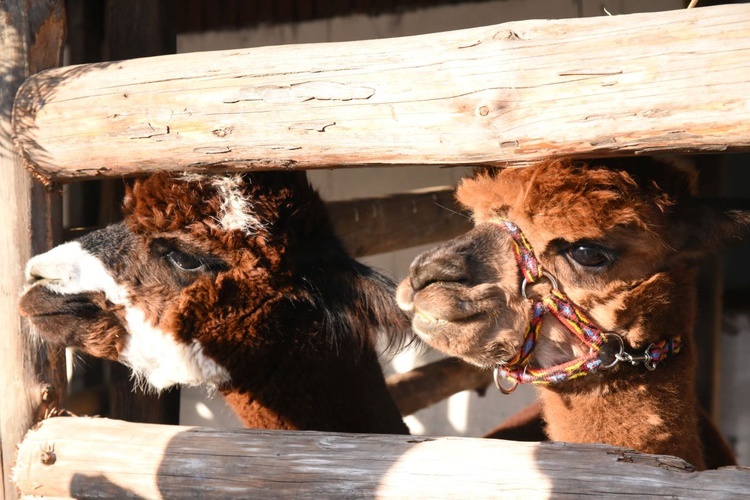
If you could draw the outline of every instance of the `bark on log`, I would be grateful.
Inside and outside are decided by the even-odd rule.
[[[492,381],[492,372],[466,363],[456,358],[447,358],[418,367],[408,372],[389,376],[387,382],[389,390],[402,416],[410,415],[422,409],[439,402],[459,392],[467,390],[476,390],[483,391]]]
[[[747,494],[750,484],[750,472],[733,468],[703,472],[691,472],[691,467],[679,458],[643,454],[611,446],[556,443],[527,443],[471,438],[447,438],[254,430],[223,430],[150,424],[136,424],[104,419],[58,417],[46,420],[28,434],[21,445],[14,478],[23,495],[87,498],[225,498],[241,496],[247,498],[476,498],[520,496],[527,498],[578,498],[582,495],[663,498],[737,498]]]
[[[658,152],[702,152],[750,148],[750,81],[747,67],[750,55],[750,5],[739,4],[654,13],[562,20],[534,20],[421,36],[340,43],[278,46],[241,50],[185,54],[61,68],[30,78],[21,88],[14,111],[14,129],[26,160],[38,173],[60,180],[129,175],[152,170],[227,170],[419,164],[448,165],[481,163],[519,165],[551,156],[606,156]]]
[[[18,294],[24,283],[24,267],[28,258],[56,243],[61,231],[59,197],[47,192],[25,172],[20,158],[15,154],[11,134],[11,112],[16,91],[28,74],[60,64],[65,28],[63,1],[34,2],[19,0],[0,2],[0,171],[3,177],[0,187],[0,203],[4,221],[0,225],[0,334],[2,345],[0,352],[0,461],[2,465],[2,481],[0,485],[0,496],[6,499],[16,498],[15,490],[10,481],[10,473],[18,444],[30,426],[58,404],[65,391],[64,360],[60,352],[46,352],[38,347],[19,315],[17,306]]]

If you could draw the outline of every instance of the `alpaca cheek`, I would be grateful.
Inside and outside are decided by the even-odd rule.
[[[212,387],[218,387],[230,381],[230,375],[226,369],[214,361],[203,352],[203,346],[195,340],[186,343],[178,340],[169,332],[153,324],[139,308],[129,307],[125,315],[129,336],[125,346],[120,353],[119,360],[130,367],[137,379],[148,384],[159,391],[178,384],[189,385],[198,385],[205,384]]]

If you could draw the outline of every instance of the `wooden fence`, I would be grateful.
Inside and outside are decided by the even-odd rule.
[[[596,497],[725,499],[746,497],[750,490],[750,471],[736,468],[696,472],[685,461],[673,457],[641,454],[631,450],[607,446],[560,443],[527,443],[471,438],[449,438],[236,429],[226,430],[147,424],[134,424],[116,420],[62,417],[43,421],[21,444],[14,480],[24,494],[62,498],[234,498],[450,498],[579,498],[587,494]]]
[[[415,37],[334,44],[299,45],[146,58],[37,71],[59,64],[63,2],[0,3],[1,66],[0,163],[7,176],[0,188],[6,223],[0,231],[3,253],[2,307],[4,344],[0,385],[0,409],[5,498],[21,495],[85,496],[81,484],[115,497],[130,492],[147,495],[191,494],[189,477],[206,478],[203,486],[235,483],[269,496],[285,490],[299,494],[386,496],[461,496],[579,494],[583,492],[718,497],[750,492],[750,475],[745,471],[686,472],[684,463],[593,446],[525,445],[469,439],[406,438],[209,430],[131,425],[99,419],[55,419],[43,422],[24,442],[12,485],[10,473],[22,435],[43,413],[59,385],[42,350],[32,344],[15,310],[25,259],[54,241],[56,224],[41,216],[55,197],[32,184],[23,167],[47,185],[91,178],[131,176],[156,170],[224,171],[228,170],[422,164],[441,165],[487,164],[520,166],[548,156],[606,156],[659,152],[709,152],[747,149],[750,145],[750,5],[733,5],[649,14],[552,21],[528,21]],[[239,461],[211,457],[202,451],[210,447],[218,456],[236,440],[244,442]],[[364,239],[357,235],[349,247],[366,254]],[[138,456],[147,450],[149,462],[136,470]],[[79,453],[91,448],[90,461],[81,463]],[[414,198],[394,202],[394,214]],[[124,439],[98,440],[127,434],[138,447]],[[105,466],[119,462],[119,476]]]

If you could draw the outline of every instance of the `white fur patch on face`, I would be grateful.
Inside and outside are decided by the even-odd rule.
[[[130,334],[125,347],[120,353],[119,360],[131,368],[136,379],[147,383],[159,391],[178,384],[191,385],[206,384],[214,389],[232,379],[226,369],[205,355],[199,342],[193,341],[190,345],[179,342],[173,337],[148,321],[143,311],[135,307],[127,307],[126,312],[127,328]]]
[[[27,281],[36,280],[35,286],[44,286],[54,292],[61,294],[72,294],[88,292],[103,292],[109,301],[117,305],[124,305],[128,303],[128,290],[116,282],[114,278],[99,259],[87,251],[76,240],[58,246],[45,253],[36,256],[29,260],[26,267],[25,276]]]
[[[228,371],[203,354],[201,345],[195,340],[190,344],[179,343],[173,336],[150,323],[142,310],[131,305],[127,288],[117,283],[101,261],[82,247],[79,242],[73,241],[56,247],[31,259],[25,269],[27,282],[34,280],[34,286],[43,286],[58,294],[74,294],[88,292],[102,292],[111,303],[125,307],[126,328],[130,334],[118,359],[131,368],[136,379],[146,382],[159,391],[177,384],[197,385],[204,384],[215,387],[231,380]]]
[[[212,180],[212,185],[218,190],[222,200],[219,216],[219,222],[223,228],[230,231],[235,230],[240,230],[249,235],[254,230],[260,229],[263,225],[259,219],[253,215],[251,202],[247,197],[243,195],[241,187],[243,181],[240,175],[235,175],[231,176],[221,177]]]

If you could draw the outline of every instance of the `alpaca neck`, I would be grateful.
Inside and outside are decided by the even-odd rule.
[[[686,460],[699,469],[705,469],[697,426],[697,404],[694,387],[692,342],[688,339],[679,355],[662,363],[652,373],[641,367],[621,366],[617,373],[605,374],[600,378],[595,374],[559,386],[547,386],[540,389],[540,397],[550,439],[560,441],[591,443],[602,443],[632,448],[645,453],[676,455]]]
[[[230,387],[222,391],[227,402],[246,427],[272,429],[290,429],[349,432],[406,434],[408,431],[388,391],[377,357],[372,349],[365,349],[361,352],[349,352],[342,349],[336,353],[329,351],[288,356],[280,362],[269,378],[259,385],[246,381],[237,381]]]

